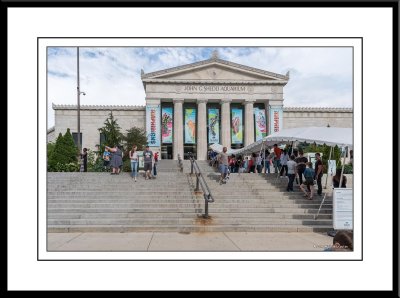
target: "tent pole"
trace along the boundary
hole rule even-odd
[[[329,160],[331,160],[332,152],[332,150],[333,146],[330,146],[330,150],[328,162],[328,169],[329,167]],[[327,171],[325,186],[324,188],[326,189],[327,187],[327,182],[329,173]]]
[[[348,148],[348,146],[346,146],[344,159],[343,162],[341,171],[341,175],[339,183],[339,188],[343,187],[342,186],[342,182],[344,170],[344,167],[346,159]]]

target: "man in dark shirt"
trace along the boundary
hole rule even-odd
[[[308,160],[307,158],[303,156],[303,152],[301,151],[299,151],[298,154],[299,155],[295,160],[295,161],[297,164],[297,172],[299,179],[299,185],[303,184],[303,173],[306,167],[306,162],[307,164]]]
[[[315,180],[317,180],[317,183],[318,189],[317,193],[320,197],[322,194],[322,182],[323,170],[323,166],[321,158],[320,153],[316,153],[315,156],[317,160],[315,164]]]

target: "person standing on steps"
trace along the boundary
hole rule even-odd
[[[225,183],[226,183],[226,177],[228,173],[228,167],[229,167],[227,151],[227,147],[223,147],[223,151],[219,154],[217,158],[221,175],[219,182],[220,184]]]
[[[150,179],[151,179],[152,164],[153,156],[153,152],[150,150],[148,144],[146,147],[146,150],[143,152],[144,162],[145,180]]]
[[[289,179],[287,190],[288,192],[292,192],[294,191],[293,187],[293,183],[295,178],[296,170],[296,166],[295,157],[293,154],[290,156],[290,160],[287,163],[287,172]]]
[[[104,162],[103,164],[105,172],[106,171],[108,171],[109,166],[111,157],[111,153],[109,152],[107,148],[105,148],[105,150],[103,154],[103,158]]]
[[[322,196],[322,184],[323,168],[323,164],[322,162],[320,153],[316,153],[315,156],[317,160],[315,164],[315,179],[313,180],[317,180],[317,184],[318,188],[317,194],[320,196]]]
[[[314,185],[314,177],[315,173],[313,169],[312,168],[312,163],[310,162],[308,162],[306,163],[307,167],[304,171],[304,175],[305,179],[304,183],[300,185],[300,189],[303,191],[304,195],[304,197],[308,197],[309,201],[313,199]],[[310,194],[309,196],[306,190],[305,187],[310,188]]]
[[[131,175],[135,182],[137,181],[137,175],[138,163],[138,159],[137,146],[133,145],[132,149],[133,150],[129,151],[129,156],[131,163]]]
[[[82,152],[81,157],[83,164],[83,172],[87,172],[87,157],[88,151],[87,153],[88,149],[87,148],[83,148],[83,154]]]
[[[157,174],[157,170],[158,158],[158,152],[154,153],[154,158],[153,173],[153,178],[156,178]]]
[[[113,148],[106,146],[104,147],[109,150],[107,151],[113,152],[113,155],[110,164],[110,166],[112,169],[111,175],[119,175],[121,169],[120,168],[122,165],[122,152],[120,148],[117,145]]]

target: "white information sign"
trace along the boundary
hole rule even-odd
[[[331,176],[337,175],[336,174],[336,160],[328,160],[328,170],[327,174]]]
[[[333,191],[333,228],[336,230],[353,230],[353,193],[352,188],[335,188]]]

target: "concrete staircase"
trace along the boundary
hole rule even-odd
[[[314,219],[320,205],[322,198],[315,195],[314,200],[306,200],[296,184],[294,192],[286,192],[288,179],[284,178],[276,178],[275,174],[264,175],[249,173],[231,174],[227,184],[219,185],[219,175],[214,168],[210,167],[206,161],[197,161],[198,165],[206,177],[207,183],[216,202],[209,204],[209,213],[212,218],[203,221],[208,230],[219,231],[280,231],[295,232],[326,231],[332,229],[332,202],[331,195],[328,195],[322,208],[318,219]],[[198,201],[203,209],[204,199],[198,195]],[[196,177],[191,177],[193,185]]]
[[[177,161],[165,160],[159,162],[157,179],[145,180],[142,173],[139,174],[138,181],[134,181],[127,172],[119,175],[110,175],[110,173],[48,173],[48,209],[48,232],[89,232],[93,231],[110,232],[149,231],[191,231],[197,218],[196,211],[199,206],[196,204],[190,188],[187,175],[178,170]]]
[[[202,195],[194,193],[195,177],[190,174],[190,161],[183,161],[184,170],[180,173],[177,161],[163,160],[159,162],[157,179],[145,180],[142,172],[135,183],[128,173],[113,175],[106,173],[48,173],[47,206],[48,232],[110,232],[155,231],[197,232],[218,231],[280,231],[295,232],[326,231],[332,229],[332,201],[329,195],[318,219],[314,221],[321,199],[316,196],[313,201],[305,200],[295,184],[295,192],[291,193],[286,192],[287,179],[276,179],[276,175],[242,174],[231,174],[228,184],[218,185],[219,174],[204,161],[197,161],[216,201],[209,204],[210,219],[202,219],[205,203]]]

